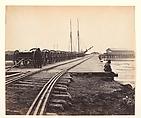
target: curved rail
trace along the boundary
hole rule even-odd
[[[60,72],[59,72],[55,75],[46,83],[37,96],[30,107],[27,113],[25,114],[28,115],[43,115],[44,113],[45,108],[47,104],[49,97],[54,86],[58,79],[62,76],[69,70],[74,67],[78,65],[91,58],[90,56],[89,58],[87,58],[84,60],[68,68],[63,70]]]
[[[6,86],[7,85],[18,80],[28,76],[32,74],[30,71],[29,73],[25,73],[27,74],[23,73],[19,74],[19,77],[18,75],[14,75],[17,77],[11,78],[5,81]],[[7,78],[7,77],[6,76],[6,78]]]
[[[44,111],[45,106],[51,91],[54,85],[59,78],[64,74],[65,74],[66,70],[64,70],[60,72],[55,75],[46,83],[42,89],[33,102],[26,115],[30,115],[32,113],[34,114],[32,115],[37,115],[37,114],[39,111],[40,110],[40,115],[42,115]],[[41,110],[40,109],[40,107],[43,102],[43,104]],[[34,108],[36,110],[33,112]],[[38,106],[35,106],[36,105]]]
[[[23,73],[18,72],[13,74],[7,75],[6,74],[6,78],[9,78],[21,75]]]
[[[41,71],[52,69],[56,67],[61,66],[66,64],[71,63],[75,61],[81,60],[83,58],[78,58],[78,59],[67,62],[66,62],[62,64],[58,64],[54,66],[47,68],[46,68],[32,72],[26,73],[27,74],[22,74],[19,76],[14,77],[16,78],[11,78],[7,80],[6,80],[5,84],[6,82],[6,86],[7,85],[18,80],[29,76],[37,73]],[[6,78],[7,78],[7,77],[6,76]]]

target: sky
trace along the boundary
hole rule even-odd
[[[5,95],[5,87],[3,83],[5,82],[5,54],[4,47],[6,51],[7,50],[12,50],[19,49],[24,50],[24,49],[28,50],[32,47],[38,46],[42,48],[46,48],[51,49],[58,44],[58,48],[62,50],[67,50],[69,46],[70,18],[72,22],[73,38],[74,45],[77,38],[77,17],[79,20],[79,26],[80,34],[81,38],[87,47],[94,46],[90,51],[105,51],[107,47],[122,48],[128,48],[135,49],[135,41],[136,43],[136,104],[136,116],[140,116],[141,102],[141,96],[140,92],[141,90],[140,86],[141,80],[140,68],[141,62],[141,50],[140,46],[141,42],[141,35],[140,31],[141,27],[141,13],[140,15],[141,7],[141,0],[98,0],[98,3],[92,3],[96,1],[96,0],[86,0],[82,1],[78,0],[70,0],[74,2],[69,4],[68,3],[69,0],[59,0],[60,1],[52,0],[27,0],[29,1],[21,0],[20,1],[14,0],[7,0],[1,1],[0,8],[0,14],[2,17],[0,18],[1,28],[0,26],[1,40],[1,56],[3,61],[1,61],[1,77],[3,78],[1,84],[1,92],[4,97]],[[59,6],[60,5],[69,5],[67,6],[73,5],[73,7],[56,7],[55,5]],[[1,105],[5,107],[5,97],[2,98]],[[30,7],[33,5],[40,5],[45,7]],[[100,7],[100,5],[105,5],[108,7]],[[86,7],[74,7],[75,6],[81,6],[83,5]],[[1,112],[5,113],[4,109],[2,109]],[[99,5],[95,8],[94,5]],[[6,23],[4,25],[4,18]],[[47,7],[49,6],[54,6],[54,7]],[[87,7],[87,5],[92,7]],[[136,32],[134,31],[136,27]],[[5,46],[3,45],[5,41]],[[133,5],[134,7],[130,7]]]
[[[77,33],[78,27],[77,18],[79,22],[80,46],[81,50],[87,50],[85,49],[94,46],[89,52],[99,51],[104,53],[107,48],[119,48],[130,49],[135,50],[135,7],[131,6],[6,6],[5,21],[6,22],[5,29],[5,50],[14,50],[18,49],[22,51],[23,50],[28,50],[34,47],[39,47],[42,49],[47,49],[52,50],[50,49],[61,50],[70,50],[70,19],[71,21],[72,34],[73,46],[73,50],[77,50],[77,38],[78,40]]]

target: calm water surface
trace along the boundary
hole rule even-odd
[[[134,86],[135,88],[135,61],[112,61],[111,65],[113,72],[118,73],[118,77],[115,77],[115,81],[118,81],[123,84],[131,84],[133,88]]]
[[[134,86],[135,88],[135,61],[113,61],[112,60],[111,65],[113,72],[118,73],[118,77],[113,78],[116,80],[114,81],[117,81],[123,84],[131,84],[133,88]],[[9,62],[8,64],[8,61],[6,65],[9,65],[14,63],[12,62],[13,63]],[[104,61],[103,64],[104,65],[106,61]]]

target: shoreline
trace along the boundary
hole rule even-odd
[[[123,61],[119,60],[121,61],[112,61],[111,66],[111,67],[113,71],[113,72],[118,73],[118,77],[115,78],[115,81],[119,81],[118,82],[125,85],[126,84],[131,84],[133,88],[136,87],[135,82],[136,84],[135,75],[135,60],[133,61],[129,61],[125,60],[127,61]],[[103,65],[105,64],[104,62]]]
[[[115,81],[116,79],[112,81],[109,81],[108,78],[102,77],[95,77],[89,74],[87,75],[83,75],[83,76],[78,74],[78,75],[71,74],[71,76],[74,81],[69,84],[68,88],[68,92],[71,96],[71,101],[72,105],[67,108],[65,108],[65,111],[57,112],[58,115],[134,115],[135,113],[135,88],[131,88],[133,87],[129,84],[124,85],[118,81]],[[12,63],[7,63],[10,64]]]
[[[125,85],[119,84],[121,83],[114,81],[116,80],[110,81],[105,79],[107,78],[97,77],[95,77],[88,75],[83,76],[79,75],[71,75],[74,81],[75,82],[70,83],[69,88],[68,86],[68,91],[72,98],[72,106],[69,106],[71,107],[65,109],[65,112],[58,112],[58,115],[134,115],[135,113],[135,88],[131,88],[133,87],[129,84]]]

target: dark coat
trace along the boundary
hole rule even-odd
[[[40,66],[42,65],[42,54],[40,50],[36,50],[34,53],[34,55],[35,65]]]
[[[104,66],[104,71],[107,72],[112,72],[111,66],[110,63],[107,62]]]

